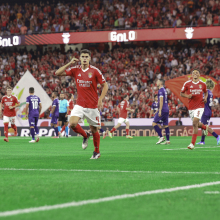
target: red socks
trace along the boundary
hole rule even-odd
[[[126,129],[126,135],[129,135],[129,129]]]
[[[113,133],[116,129],[117,128],[112,128],[110,132]]]
[[[12,124],[11,126],[15,131],[16,132],[17,132],[17,128],[15,124]]]
[[[62,128],[61,133],[65,130],[65,124]]]
[[[73,131],[80,134],[85,138],[87,138],[87,134],[86,133],[78,123],[77,126],[74,128],[72,128]]]
[[[8,137],[8,123],[4,123],[4,134],[7,139]]]
[[[95,149],[94,151],[97,153],[101,153],[99,151],[100,140],[100,136],[98,130],[97,132],[93,134],[93,141]]]
[[[202,124],[202,127],[200,127],[204,130],[206,130],[206,126]]]
[[[193,134],[192,137],[192,142],[191,142],[194,146],[197,138],[197,134]]]

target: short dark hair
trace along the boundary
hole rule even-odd
[[[70,92],[68,95],[69,100],[72,96],[72,94]]]
[[[200,70],[196,68],[195,68],[191,71],[193,72],[194,71],[198,71],[200,74]]]
[[[12,87],[11,86],[7,86],[7,90],[12,90]]]
[[[165,84],[165,80],[163,79],[159,79],[163,85]]]
[[[154,94],[154,98],[158,97],[157,93],[155,96]]]
[[[91,56],[91,52],[87,49],[83,49],[80,51],[80,55],[83,53],[89,54],[89,56]]]
[[[128,95],[127,94],[123,96],[124,99],[127,98]]]
[[[53,92],[56,97],[58,96],[58,93],[57,92]]]
[[[29,93],[34,93],[34,88],[32,87],[29,88]]]

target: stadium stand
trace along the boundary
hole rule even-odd
[[[91,1],[74,1],[74,3],[70,3],[70,1],[64,1],[60,2],[54,1],[48,1],[44,2],[40,1],[31,1],[21,4],[16,3],[12,4],[4,3],[0,4],[0,36],[20,34],[45,33],[71,31],[86,31],[101,30],[132,29],[155,28],[173,27],[196,26],[205,26],[220,25],[220,1],[206,0],[189,1],[185,0],[168,1],[164,0],[148,0],[130,0],[126,1],[112,0],[106,0],[102,1],[98,0]]]

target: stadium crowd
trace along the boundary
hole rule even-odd
[[[104,30],[137,28],[141,29],[146,28],[180,27],[183,26],[203,26],[220,25],[220,1],[214,0],[129,0],[125,1],[115,0],[102,0],[74,1],[74,3],[70,1],[64,1],[57,3],[54,0],[31,3],[9,5],[8,3],[2,3],[0,6],[0,36],[6,35],[17,34],[47,33],[58,32]]]
[[[97,48],[90,47],[92,54],[91,64],[95,66],[101,70],[109,85],[109,91],[103,104],[102,115],[102,120],[110,121],[114,118],[118,118],[117,106],[125,93],[130,95],[130,103],[135,112],[128,117],[141,118],[149,117],[152,103],[157,92],[156,82],[158,78],[162,77],[166,80],[190,73],[191,69],[196,68],[200,69],[201,74],[212,75],[220,84],[220,51],[219,43],[211,44],[193,44],[189,47],[182,45],[171,46],[167,45],[163,47],[156,46],[152,43],[141,45],[134,43],[127,45],[121,45],[120,43],[114,45],[111,51],[108,48],[108,44],[99,44]],[[44,88],[50,97],[53,91],[68,93],[73,93],[76,100],[77,93],[74,80],[69,77],[58,77],[54,75],[55,70],[69,61],[74,56],[79,58],[79,50],[72,51],[71,48],[67,53],[63,54],[58,50],[42,52],[40,49],[35,51],[14,51],[10,53],[2,52],[0,56],[0,100],[5,93],[5,88],[9,83],[13,88],[22,76],[28,69]],[[186,108],[174,94],[167,89],[168,93],[170,113],[170,117],[187,117],[188,113]],[[220,117],[220,107],[216,105],[213,109],[213,117]],[[47,118],[49,115],[47,111],[42,117]]]

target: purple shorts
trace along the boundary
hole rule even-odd
[[[37,126],[38,121],[38,117],[30,117],[28,118],[30,127],[33,126]]]
[[[163,125],[166,125],[164,126],[168,125],[169,112],[163,112],[161,113],[161,117],[158,116],[158,112],[157,112],[154,117],[153,123],[154,122],[158,124],[162,124],[163,122]]]
[[[203,115],[201,119],[201,121],[204,125],[208,125],[209,123],[209,121],[211,117],[204,115]]]
[[[52,124],[57,124],[59,116],[52,116],[51,121]]]

